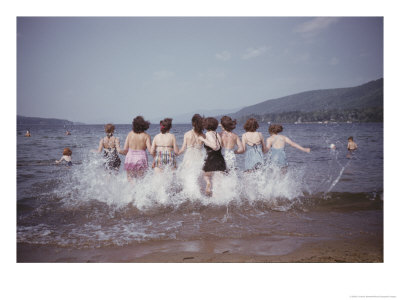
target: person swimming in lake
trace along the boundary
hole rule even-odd
[[[60,160],[55,160],[56,164],[62,163],[60,162],[65,161],[67,166],[69,167],[72,166],[72,152],[68,147],[63,149],[63,155],[60,159]]]
[[[132,123],[132,130],[127,136],[125,141],[124,148],[120,153],[127,156],[125,158],[124,168],[127,172],[127,176],[129,181],[133,180],[133,178],[140,177],[144,175],[148,168],[148,160],[146,150],[151,151],[151,139],[150,135],[145,132],[150,126],[150,122],[144,120],[143,116],[137,116]]]
[[[242,136],[242,141],[243,151],[245,151],[245,171],[250,171],[258,169],[264,164],[264,159],[263,155],[266,151],[266,147],[264,142],[264,138],[261,132],[256,131],[259,127],[258,121],[254,118],[249,118],[246,122],[244,126],[245,132]]]
[[[31,134],[29,130],[27,130],[24,136],[27,137],[31,137]]]
[[[222,142],[222,148],[225,150],[223,155],[226,163],[227,170],[232,170],[236,169],[236,155],[234,154],[239,154],[244,153],[243,146],[241,141],[238,135],[231,131],[236,128],[236,120],[232,120],[229,116],[223,116],[221,119],[222,133],[220,133],[221,138]],[[235,146],[237,146],[237,150],[235,150]]]
[[[218,171],[222,172],[226,172],[226,165],[225,160],[221,152],[222,146],[222,139],[220,135],[215,131],[218,127],[218,120],[212,117],[204,118],[204,127],[207,131],[205,138],[201,136],[197,137],[204,143],[204,147],[206,150],[206,157],[204,163],[203,169],[204,173],[204,178],[206,182],[206,194],[210,196],[212,187],[212,178],[214,173]]]
[[[97,152],[101,153],[104,148],[104,158],[106,159],[105,166],[106,169],[111,170],[118,171],[121,164],[121,161],[118,154],[119,153],[123,154],[124,153],[120,148],[120,143],[119,139],[113,136],[115,130],[115,126],[109,123],[104,126],[106,136],[100,140]]]
[[[67,129],[65,135],[71,135],[71,132],[68,130]]]
[[[150,152],[154,158],[153,166],[156,172],[160,172],[166,168],[169,168],[173,170],[176,169],[176,155],[179,155],[179,149],[177,145],[175,135],[169,132],[172,126],[172,118],[166,118],[160,122],[160,133],[154,137]]]
[[[354,141],[352,136],[351,135],[348,139],[348,146],[347,144],[348,154],[345,156],[348,158],[350,158],[354,152],[358,147],[356,143]]]
[[[266,147],[268,152],[268,156],[267,161],[269,165],[276,166],[285,170],[288,166],[286,158],[285,145],[287,144],[304,152],[309,153],[311,148],[305,148],[299,145],[288,138],[288,137],[278,134],[283,131],[282,125],[277,124],[273,124],[269,126],[268,130],[270,134],[266,141]]]
[[[357,149],[358,146],[357,145],[354,141],[352,136],[351,135],[348,139],[348,143],[347,148],[349,151],[353,151]]]

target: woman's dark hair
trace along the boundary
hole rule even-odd
[[[353,136],[351,136],[347,139],[353,141]]]
[[[246,132],[255,132],[259,127],[259,125],[256,119],[254,118],[249,118],[246,122],[243,128],[244,128]]]
[[[63,155],[67,156],[71,156],[72,154],[72,150],[71,152],[70,148],[66,147],[68,148],[64,148],[63,153]]]
[[[141,116],[138,116],[133,120],[132,125],[133,125],[132,128],[135,133],[141,133],[145,131],[149,128],[150,122],[143,120],[145,119]]]
[[[215,131],[218,127],[218,120],[212,117],[208,117],[203,120],[203,125],[206,130],[210,130]]]
[[[198,114],[194,114],[192,118],[192,125],[194,129],[194,130],[197,134],[201,134],[202,133],[204,128],[203,125],[203,117],[202,117]]]
[[[234,128],[235,130],[236,124],[236,119],[234,120],[230,119],[232,118],[228,116],[223,116],[221,119],[221,123],[223,127],[226,131],[231,132]]]
[[[269,126],[268,130],[270,134],[278,134],[278,133],[283,131],[283,129],[282,125],[278,124],[274,124]]]
[[[111,135],[114,133],[115,127],[113,124],[109,123],[104,126],[105,130],[106,133]]]
[[[160,130],[162,134],[163,132],[163,134],[169,131],[172,126],[172,119],[170,118],[165,118],[165,119],[160,121]]]

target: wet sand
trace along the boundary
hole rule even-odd
[[[17,262],[125,262],[148,263],[259,263],[267,262],[274,263],[301,263],[310,262],[314,263],[343,262],[349,263],[364,262],[383,262],[383,236],[379,234],[366,234],[360,237],[323,240],[305,241],[299,241],[294,237],[290,237],[286,240],[272,241],[263,241],[258,238],[243,240],[234,240],[194,241],[188,242],[170,241],[166,242],[160,241],[145,245],[141,244],[115,248],[87,249],[74,249],[57,247],[39,246],[18,243],[17,256]]]
[[[325,263],[332,262],[344,262],[348,263],[363,262],[383,262],[383,243],[381,238],[380,240],[368,238],[358,238],[355,240],[336,240],[313,242],[307,243],[301,246],[297,249],[287,254],[281,255],[247,255],[236,253],[231,253],[228,249],[220,253],[203,253],[192,252],[170,253],[155,253],[130,261],[133,262],[163,262],[206,263],[261,263],[265,262],[270,263],[288,263],[321,262]]]

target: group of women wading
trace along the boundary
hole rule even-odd
[[[150,123],[141,116],[134,117],[132,130],[125,139],[124,149],[120,148],[119,139],[113,136],[115,127],[111,124],[104,125],[107,136],[101,139],[98,148],[99,153],[103,151],[106,161],[105,165],[107,169],[118,170],[121,163],[118,153],[126,156],[124,166],[129,180],[143,176],[148,169],[148,158],[146,150],[150,153],[153,158],[152,166],[156,173],[161,173],[166,169],[175,170],[177,167],[176,156],[186,152],[179,168],[183,170],[189,170],[196,166],[202,168],[206,185],[205,193],[210,196],[212,188],[212,177],[215,172],[229,172],[237,169],[236,164],[236,155],[245,153],[245,171],[250,171],[260,168],[264,163],[264,153],[268,153],[267,163],[274,165],[285,171],[287,166],[286,155],[284,149],[286,143],[304,152],[310,152],[310,148],[304,148],[279,133],[284,129],[281,125],[270,125],[268,130],[271,135],[265,141],[261,132],[256,131],[260,126],[255,118],[248,119],[244,126],[245,132],[241,139],[232,131],[236,126],[236,121],[227,116],[221,118],[222,132],[216,133],[219,124],[217,119],[211,117],[205,118],[196,113],[192,118],[192,130],[185,133],[182,147],[179,149],[174,135],[169,132],[172,126],[172,119],[166,118],[160,122],[160,133],[155,136],[152,142],[150,135],[146,133]],[[204,147],[206,153],[205,158],[202,149]]]

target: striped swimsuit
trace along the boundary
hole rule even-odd
[[[169,150],[157,150],[156,152],[155,163],[155,167],[161,168],[168,167],[172,168],[176,168],[176,157],[174,151],[173,153],[173,149],[167,149]],[[167,146],[170,147],[172,148],[172,146]],[[161,147],[163,146],[159,146],[157,147]]]

